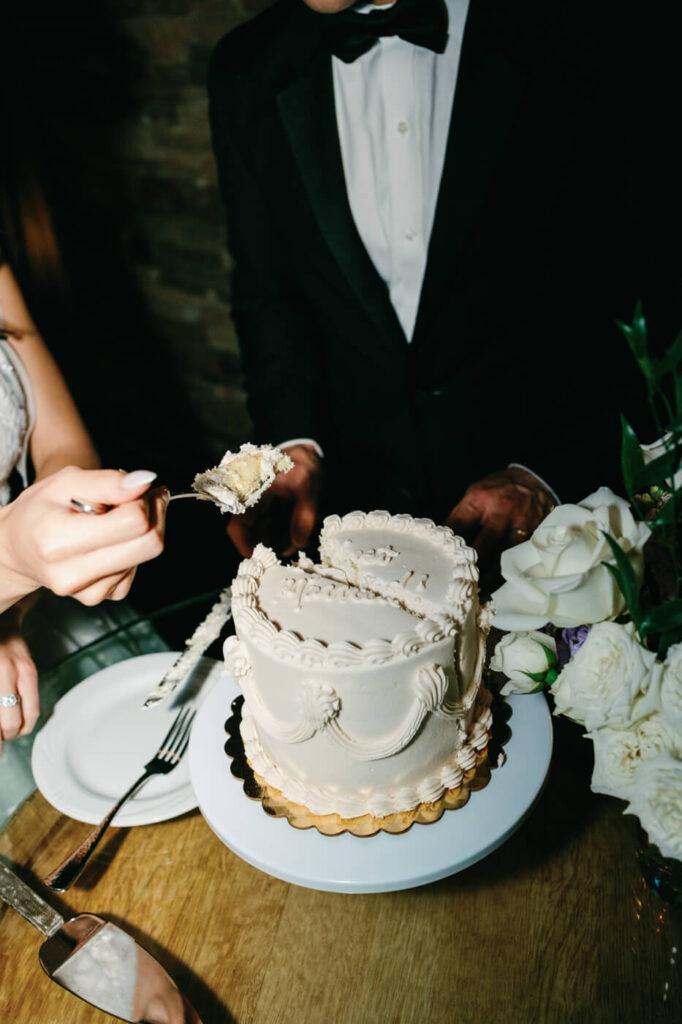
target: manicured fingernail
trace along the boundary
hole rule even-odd
[[[121,481],[121,486],[125,488],[134,489],[150,483],[157,478],[157,473],[146,470],[136,470],[126,474]]]

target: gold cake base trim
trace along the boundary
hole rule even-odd
[[[246,756],[240,730],[243,696],[238,696],[231,704],[232,715],[224,725],[228,738],[224,750],[231,762],[231,774],[243,782],[243,790],[246,796],[261,803],[266,814],[275,817],[285,817],[291,826],[301,830],[315,828],[324,836],[336,836],[347,832],[359,837],[370,837],[382,831],[392,834],[403,834],[415,824],[426,825],[438,822],[446,810],[455,810],[467,804],[471,793],[483,789],[491,779],[487,747],[478,753],[476,765],[466,773],[460,786],[447,790],[437,801],[420,804],[410,811],[398,812],[381,817],[375,817],[369,814],[352,818],[343,818],[336,814],[315,815],[304,806],[291,802],[278,790],[271,786],[253,770]]]

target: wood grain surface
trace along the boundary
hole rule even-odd
[[[535,1022],[664,1024],[682,1019],[682,923],[641,880],[636,861],[637,836],[635,819],[622,816],[622,803],[589,793],[589,746],[570,722],[556,722],[556,750],[547,788],[530,818],[506,844],[479,863],[443,881],[410,891],[370,895],[329,894],[303,889],[272,878],[241,861],[214,836],[198,812],[164,824],[111,831],[77,884],[63,898],[50,894],[45,897],[66,916],[89,909],[121,925],[164,964],[208,1024],[391,1024]],[[12,910],[0,904],[0,1021],[16,1024],[104,1024],[112,1018],[65,993],[42,973],[37,959],[42,936]],[[33,885],[83,837],[85,826],[61,815],[36,792],[0,834],[0,855]]]

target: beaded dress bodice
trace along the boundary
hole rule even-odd
[[[0,339],[0,504],[6,504],[10,497],[9,478],[13,469],[17,468],[26,484],[26,464],[28,443],[33,420],[31,391],[27,376],[22,364],[7,341]]]

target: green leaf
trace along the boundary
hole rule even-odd
[[[658,485],[667,485],[667,481],[671,480],[682,465],[682,459],[677,451],[672,448],[644,465],[643,469],[640,473],[636,487],[637,490]]]
[[[546,673],[532,673],[524,671],[523,674],[524,674],[537,684],[534,690],[527,692],[532,693],[537,693],[543,691],[547,685],[546,678]]]
[[[669,526],[679,520],[681,511],[679,503],[671,496],[664,504],[657,516],[653,521],[648,521],[648,524],[652,530],[661,527]]]
[[[682,599],[675,599],[650,610],[644,618],[641,624],[643,629],[648,633],[662,633],[679,627],[682,628]]]
[[[658,652],[659,658],[663,659],[668,651],[669,647],[682,641],[682,625],[671,630],[665,632],[659,637]]]
[[[639,587],[631,561],[622,550],[614,538],[602,530],[603,535],[607,541],[612,552],[616,565],[614,566],[607,562],[602,562],[613,575],[623,595],[626,604],[636,628],[641,635],[641,624],[642,616],[639,598]]]
[[[622,440],[621,447],[621,460],[622,470],[626,491],[631,496],[644,487],[643,479],[646,469],[644,458],[640,444],[634,431],[625,416],[621,413]]]
[[[523,670],[522,669],[522,673],[535,682],[543,682],[546,674],[545,672],[539,672],[533,673]]]
[[[671,345],[659,362],[658,368],[659,374],[669,373],[674,373],[678,366],[682,361],[682,331],[680,331]]]
[[[633,320],[632,325],[627,325],[619,321],[617,323],[624,334],[637,361],[647,356],[647,332],[645,319],[643,315],[642,305],[641,300],[637,302],[633,316]]]
[[[557,663],[557,656],[555,652],[549,647],[541,643],[540,645],[545,653],[547,659],[548,669],[552,670]]]
[[[635,308],[632,325],[627,325],[618,321],[619,326],[625,337],[645,379],[650,393],[654,391],[657,385],[658,377],[655,363],[649,354],[646,322],[643,314],[641,300]]]

